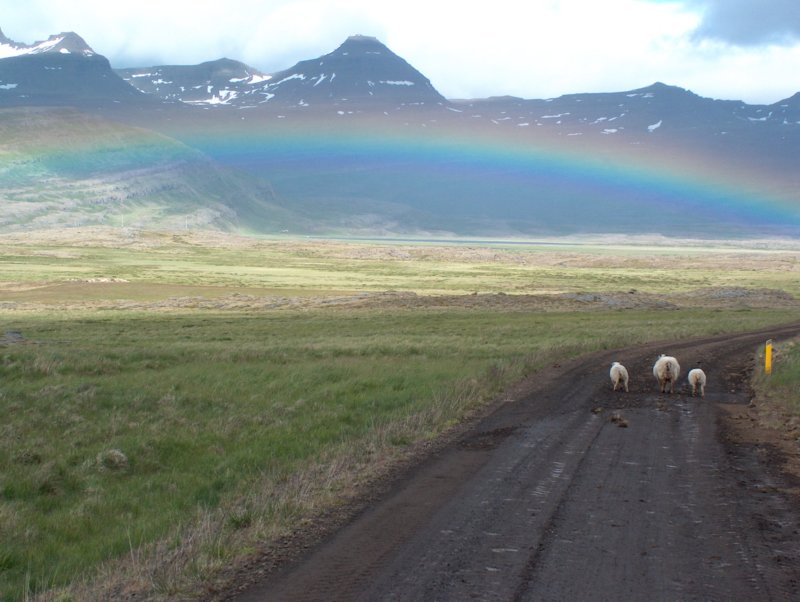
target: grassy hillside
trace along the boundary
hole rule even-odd
[[[755,139],[739,141],[691,126],[676,140],[672,125],[651,136],[646,126],[666,117],[639,123],[634,129],[612,127],[613,135],[585,130],[601,126],[576,118],[583,108],[555,112],[577,122],[561,126],[561,119],[533,119],[519,123],[519,108],[507,107],[507,114],[488,120],[489,106],[454,111],[411,110],[394,113],[338,115],[331,108],[305,111],[219,111],[210,120],[202,113],[187,112],[160,123],[146,122],[223,163],[270,179],[277,194],[314,219],[320,233],[371,236],[385,232],[403,235],[422,233],[450,233],[462,236],[531,236],[603,233],[653,233],[710,238],[797,235],[800,221],[791,171],[780,167],[794,141],[788,131],[771,137],[760,130]],[[556,110],[541,106],[542,116]]]
[[[165,228],[196,227],[268,231],[279,231],[298,220],[288,211],[277,205],[269,185],[252,176],[237,174],[216,164],[199,152],[165,136],[90,116],[71,109],[2,109],[0,114],[0,228],[4,231],[86,225],[104,225]]]
[[[500,127],[491,121],[477,127],[462,114],[445,110],[446,115],[412,111],[391,117],[288,114],[208,110],[168,107],[106,112],[106,119],[69,109],[2,109],[0,117],[0,230],[92,225],[176,228],[215,228],[260,234],[283,232],[351,236],[458,236],[483,237],[583,235],[601,232],[678,235],[721,239],[795,235],[800,222],[787,170],[761,166],[742,183],[731,175],[750,173],[708,151],[709,168],[694,176],[690,165],[673,165],[674,158],[694,154],[668,146],[613,143],[604,135],[585,145],[546,128]],[[121,122],[142,124],[145,130]]]
[[[779,431],[786,443],[792,446],[796,445],[800,436],[800,377],[800,340],[794,340],[775,344],[773,358],[773,372],[767,375],[764,370],[764,348],[759,349],[759,358],[753,380],[753,385],[756,395],[754,413],[761,424],[765,427]]]

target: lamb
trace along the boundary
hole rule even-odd
[[[696,395],[698,387],[701,398],[704,398],[704,389],[706,382],[706,376],[703,370],[699,368],[694,368],[688,372],[688,381],[692,388],[692,396]]]
[[[625,367],[617,361],[612,363],[610,370],[610,376],[613,386],[613,390],[616,391],[619,386],[624,386],[624,390],[628,393],[628,384],[629,376]]]
[[[655,363],[653,369],[653,373],[659,384],[661,393],[666,393],[667,384],[669,384],[669,393],[674,393],[674,382],[678,379],[680,372],[680,367],[677,361],[674,357],[662,354]]]

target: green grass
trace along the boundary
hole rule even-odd
[[[764,373],[764,364],[763,360],[764,348],[760,350],[761,356],[754,378],[754,386],[760,401],[777,408],[782,415],[800,419],[800,374],[800,340],[777,342],[774,346],[774,358],[772,374],[768,375]]]
[[[154,286],[196,287],[205,293],[211,287],[308,294],[363,291],[411,290],[421,294],[454,294],[500,292],[520,294],[615,291],[634,289],[644,292],[688,291],[704,287],[736,286],[758,288],[780,288],[800,297],[800,268],[797,251],[772,251],[738,248],[666,248],[646,247],[634,249],[598,245],[570,247],[554,251],[553,247],[540,245],[483,247],[463,245],[406,244],[402,245],[286,240],[219,239],[190,232],[174,235],[107,231],[108,241],[102,245],[88,245],[79,240],[54,244],[24,235],[0,246],[0,282],[44,283],[54,284],[99,277],[129,280],[128,294],[145,295],[131,290],[138,284],[148,291]],[[15,300],[0,288],[0,300]]]
[[[747,329],[791,319],[787,312],[714,313],[709,311],[539,314],[489,311],[381,311],[367,310],[177,315],[82,313],[65,318],[49,315],[6,317],[5,328],[21,331],[26,341],[0,348],[0,524],[0,599],[20,599],[32,591],[66,584],[108,559],[126,557],[167,536],[183,541],[202,515],[216,517],[213,552],[201,550],[193,565],[207,568],[236,556],[252,542],[243,544],[239,530],[257,524],[262,535],[283,532],[367,469],[366,462],[400,453],[409,442],[433,438],[511,382],[546,363],[581,352],[639,342]],[[337,462],[355,462],[350,474],[334,474],[314,496],[284,498],[274,493],[296,473]],[[362,462],[339,459],[344,449],[365,454]],[[102,454],[119,449],[127,459],[121,466]],[[177,577],[161,588],[164,594],[183,586]],[[256,503],[250,496],[253,489],[271,492]]]

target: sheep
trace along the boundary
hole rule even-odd
[[[669,384],[669,393],[674,393],[674,382],[678,379],[680,372],[680,367],[676,359],[673,357],[662,354],[655,363],[653,369],[653,373],[659,384],[661,393],[666,393],[667,384]]]
[[[694,368],[688,372],[688,381],[692,388],[692,396],[695,396],[699,388],[700,397],[704,399],[704,389],[706,382],[706,376],[703,370],[699,368]]]
[[[629,376],[625,367],[617,361],[612,363],[610,370],[610,376],[613,386],[613,390],[616,391],[619,386],[624,386],[625,392],[628,392],[628,386]]]

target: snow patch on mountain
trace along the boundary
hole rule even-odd
[[[748,117],[748,120],[752,122],[765,122],[769,120],[769,118],[771,118],[773,113],[770,111],[768,115],[760,117]]]
[[[64,33],[52,36],[48,40],[36,42],[31,45],[20,44],[12,41],[4,37],[0,37],[0,59],[28,55],[41,54],[51,52],[57,52],[63,54],[68,54],[77,53],[86,56],[92,56],[95,54],[81,38],[73,33]]]
[[[296,79],[303,81],[306,79],[306,75],[299,73],[295,73],[284,78],[279,81],[271,85],[276,86],[283,84],[288,81]]]

